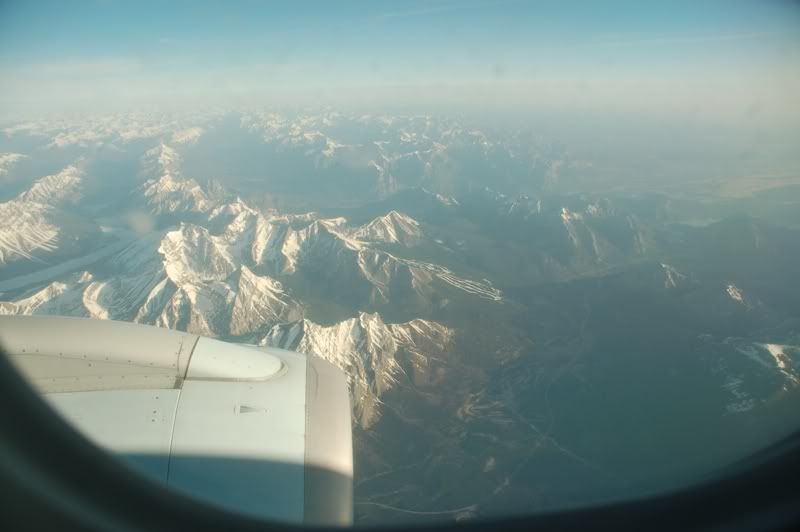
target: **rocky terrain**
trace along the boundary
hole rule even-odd
[[[675,485],[732,462],[785,433],[797,405],[800,380],[800,286],[796,282],[800,253],[800,232],[761,215],[768,200],[714,206],[720,217],[703,224],[688,223],[709,207],[655,197],[564,193],[558,185],[591,164],[568,151],[512,132],[499,135],[450,120],[424,116],[351,116],[332,112],[290,115],[262,111],[187,116],[133,115],[100,118],[82,122],[38,122],[9,124],[0,138],[0,314],[55,314],[130,321],[186,330],[233,341],[282,347],[320,356],[346,370],[351,386],[356,454],[357,522],[438,517],[449,520],[538,508],[545,509]],[[15,151],[23,138],[29,147],[23,154]]]

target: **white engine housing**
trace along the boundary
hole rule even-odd
[[[123,322],[57,317],[13,317],[0,317],[0,343],[32,385],[87,438],[124,459],[136,469],[169,486],[213,504],[255,516],[299,523],[347,525],[352,522],[352,445],[349,397],[345,375],[337,368],[320,359],[285,350],[227,343],[183,332]]]

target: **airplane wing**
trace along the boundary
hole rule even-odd
[[[326,361],[285,350],[233,344],[174,330],[122,322],[61,317],[4,316],[0,318],[0,342],[19,370],[50,404],[90,440],[117,455],[138,470],[178,490],[229,509],[261,517],[299,523],[349,525],[352,521],[352,480],[353,470],[350,407],[346,376]]]

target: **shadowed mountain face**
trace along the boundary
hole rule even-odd
[[[795,188],[745,198],[690,200],[691,190],[681,196],[569,193],[571,180],[594,164],[566,147],[514,132],[496,133],[446,118],[245,112],[184,116],[120,116],[72,124],[62,121],[7,128],[0,140],[3,191],[0,215],[0,313],[69,315],[140,322],[237,341],[311,352],[343,368],[349,376],[354,414],[356,523],[445,520],[555,508],[666,489],[695,480],[733,462],[795,428],[800,381],[800,235],[788,205],[799,202]],[[26,153],[11,152],[6,146],[25,146]]]

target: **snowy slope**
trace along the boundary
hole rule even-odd
[[[18,162],[21,160],[28,158],[29,157],[23,154],[10,152],[0,153],[0,178],[7,176],[16,164]]]
[[[81,199],[83,183],[85,173],[75,165],[71,165],[55,174],[43,177],[34,182],[30,188],[19,195],[18,200],[26,202],[36,202],[54,206],[64,206],[76,203]]]
[[[16,199],[0,204],[0,267],[19,262],[33,261],[38,266],[44,266],[59,257],[69,257],[98,235],[99,229],[97,225],[67,213],[52,206],[40,203]]]
[[[410,246],[418,243],[422,236],[420,225],[415,219],[394,210],[385,215],[377,218],[365,225],[357,229],[353,232],[353,236],[361,240],[394,244],[398,243]]]
[[[215,206],[204,189],[193,179],[184,177],[180,169],[181,159],[177,151],[169,145],[162,143],[157,147],[147,151],[143,159],[143,174],[148,177],[142,187],[142,192],[150,209],[153,214],[184,212],[196,212],[203,213],[211,211]]]
[[[322,326],[306,320],[276,326],[262,339],[261,344],[295,350],[323,358],[343,369],[349,376],[355,419],[364,427],[371,426],[380,416],[380,397],[395,385],[403,373],[404,361],[415,366],[424,366],[428,358],[443,354],[451,345],[453,332],[445,326],[430,321],[418,320],[400,324],[385,324],[378,314],[359,313],[358,316],[332,326]]]

